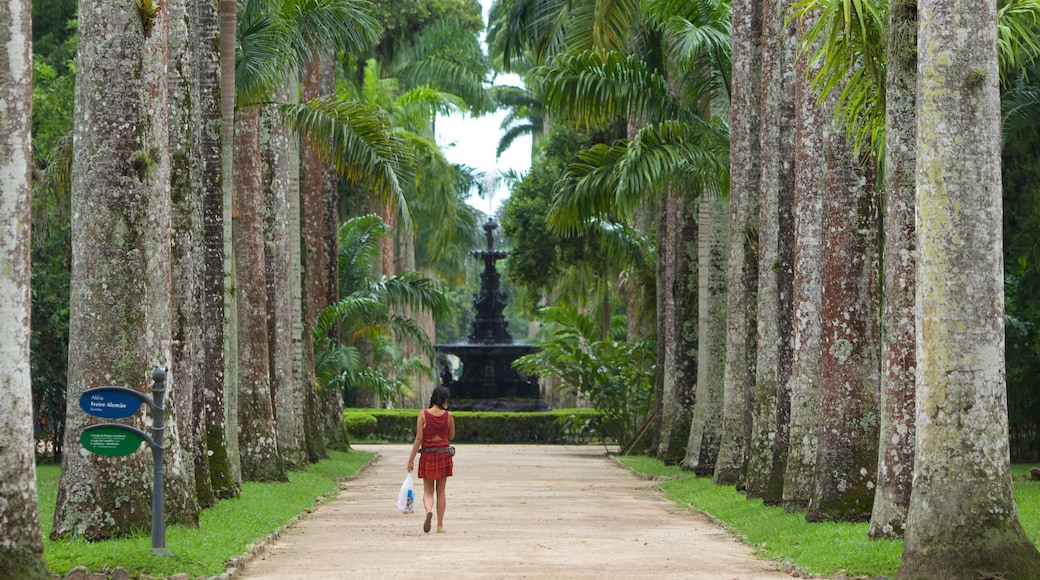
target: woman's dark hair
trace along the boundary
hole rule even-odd
[[[438,386],[433,390],[430,401],[430,407],[435,405],[443,409],[447,410],[447,403],[450,396],[450,390],[444,386]]]

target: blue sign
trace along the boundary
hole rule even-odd
[[[124,418],[136,414],[142,403],[149,402],[148,396],[128,388],[115,386],[107,386],[89,389],[80,396],[80,406],[86,413],[103,418]]]

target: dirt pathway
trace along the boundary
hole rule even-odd
[[[755,559],[749,548],[701,516],[679,510],[654,489],[652,483],[637,478],[608,459],[600,446],[531,446],[459,445],[453,477],[447,483],[446,533],[424,534],[420,491],[415,514],[405,515],[396,510],[396,496],[404,476],[409,445],[356,445],[358,449],[377,452],[381,457],[359,479],[346,483],[338,498],[319,507],[246,565],[239,579],[365,579],[437,577],[470,578],[607,578],[760,579],[791,578],[773,564]]]

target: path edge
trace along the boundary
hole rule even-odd
[[[247,546],[246,552],[240,556],[229,558],[225,563],[225,571],[218,576],[214,577],[220,580],[232,580],[237,577],[239,570],[243,569],[254,559],[259,556],[284,533],[309,516],[319,507],[338,497],[347,488],[344,484],[358,479],[370,468],[383,457],[379,452],[375,450],[371,459],[361,466],[354,474],[338,480],[339,486],[327,493],[316,498],[314,504],[292,518],[287,522],[256,542]]]

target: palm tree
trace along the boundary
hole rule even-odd
[[[153,18],[164,18],[163,13],[143,13],[135,6],[102,1],[84,8],[80,18],[74,155],[72,177],[72,207],[83,208],[72,215],[73,254],[71,284],[68,399],[75,400],[89,387],[116,384],[146,392],[149,388],[151,368],[171,361],[171,251],[169,234],[171,214],[165,23],[156,26]],[[129,534],[150,524],[150,461],[143,452],[120,459],[74,452],[74,443],[66,445],[52,537],[81,535],[93,540]],[[181,453],[178,420],[190,416],[190,409],[175,409],[173,400],[167,416],[166,452],[174,469],[167,473],[166,497],[170,504],[185,507],[178,515],[189,521],[197,507],[194,487],[186,483],[190,463]],[[75,442],[84,428],[94,420],[69,404],[66,422],[66,441]],[[97,64],[112,55],[93,50],[102,45],[123,47],[114,51],[126,57],[117,68]],[[133,418],[139,428],[147,428],[143,415]]]
[[[379,27],[351,2],[317,2],[310,0],[289,0],[275,4],[258,0],[245,3],[238,21],[240,51],[236,63],[236,84],[239,106],[235,170],[239,215],[236,225],[236,263],[238,274],[240,388],[239,417],[265,432],[274,428],[270,391],[269,341],[267,335],[267,301],[263,218],[258,210],[263,207],[259,128],[260,109],[289,78],[300,73],[313,56],[313,46],[341,47],[355,54],[374,42]],[[354,184],[364,180],[393,204],[401,191],[396,170],[399,141],[392,136],[382,111],[353,100],[336,97],[318,97],[306,103],[276,103],[277,114],[303,135]],[[252,444],[252,450],[240,448],[245,478],[283,478],[273,436],[258,437],[244,422],[240,429],[240,442]],[[321,247],[321,233],[306,238],[309,247]],[[272,263],[284,263],[291,259],[284,254],[271,256]],[[324,283],[320,289],[309,293],[324,296]],[[291,300],[280,300],[276,303],[291,307]],[[269,442],[264,450],[255,446],[261,441]],[[321,207],[307,215],[324,215]],[[308,270],[325,268],[323,261]],[[246,457],[254,459],[247,468]],[[309,331],[305,316],[304,332]]]
[[[502,108],[508,109],[508,113],[503,119],[501,125],[503,132],[496,150],[496,156],[500,156],[511,147],[514,142],[521,137],[528,136],[532,137],[532,151],[536,151],[543,138],[546,130],[546,122],[543,104],[529,88],[503,86],[494,88],[495,99]]]
[[[733,74],[732,82],[731,131],[730,238],[728,260],[727,333],[722,426],[719,452],[713,479],[718,485],[742,485],[751,433],[750,402],[755,374],[756,352],[754,341],[756,323],[753,308],[756,302],[758,272],[757,253],[761,136],[759,117],[761,109],[762,3],[755,0],[743,0],[733,4],[732,50]]]
[[[914,147],[906,145],[914,136],[913,118],[916,66],[916,4],[897,3],[808,1],[799,3],[797,12],[803,17],[818,12],[803,39],[803,52],[822,64],[813,74],[813,84],[825,95],[838,99],[835,119],[845,125],[858,149],[871,149],[883,168],[885,217],[883,315],[883,371],[881,375],[881,425],[878,484],[870,535],[900,535],[909,499],[913,451],[914,329],[914,219],[912,174]],[[998,32],[1002,75],[1006,80],[1037,47],[1032,27],[1036,19],[1036,3],[1009,1],[998,10]]]
[[[684,316],[678,315],[682,297],[672,295],[671,278],[678,282],[692,254],[683,254],[678,243],[667,243],[666,235],[681,239],[683,229],[693,222],[690,211],[680,210],[684,191],[721,192],[717,176],[723,173],[710,144],[720,134],[718,126],[708,122],[714,112],[729,110],[725,90],[728,86],[728,5],[710,3],[693,7],[688,4],[652,3],[658,17],[649,21],[664,30],[663,43],[676,49],[669,57],[696,72],[680,79],[668,77],[635,55],[589,51],[558,55],[554,64],[536,71],[548,108],[569,122],[586,126],[600,126],[615,119],[638,119],[648,124],[630,142],[623,140],[614,145],[599,147],[597,166],[584,161],[578,167],[591,177],[571,195],[566,181],[554,209],[556,224],[580,223],[582,216],[599,211],[631,219],[639,205],[649,202],[644,192],[656,190],[664,182],[667,194],[658,201],[658,338],[665,358],[659,361],[659,410],[655,435],[659,457],[670,462],[688,433],[675,425],[693,388],[695,372],[679,372],[691,347],[678,344],[690,332],[678,332]],[[621,172],[617,186],[598,187],[614,179],[611,169],[599,163],[616,161]],[[676,382],[679,376],[688,377],[684,387]],[[694,287],[679,293],[696,296]]]
[[[919,11],[916,193],[918,219],[916,329],[918,359],[914,483],[908,511],[902,564],[896,578],[1030,577],[1040,564],[1040,553],[1023,532],[1016,511],[1009,460],[1004,353],[1004,300],[1001,230],[991,225],[1001,222],[999,75],[995,5],[987,2],[946,3],[922,0]],[[964,35],[950,35],[951,30],[971,31]]]
[[[432,374],[432,368],[417,358],[409,357],[395,345],[404,339],[416,345],[427,357],[432,356],[432,345],[427,335],[414,319],[398,313],[403,306],[415,311],[429,312],[435,319],[450,315],[452,307],[443,289],[434,281],[412,272],[372,281],[371,266],[378,257],[381,240],[394,232],[377,216],[367,215],[347,220],[339,229],[339,262],[341,299],[324,310],[315,322],[313,337],[317,372],[320,388],[341,391],[349,389],[367,389],[382,399],[397,403],[406,395],[409,388],[403,377],[413,374]],[[373,346],[373,360],[365,361],[359,351],[359,342],[367,339]]]
[[[0,517],[5,523],[0,533],[0,577],[41,579],[49,576],[44,558],[38,508],[34,459],[32,396],[29,353],[30,337],[30,226],[31,110],[32,97],[31,78],[31,3],[15,2],[0,7],[0,19],[8,24],[8,40],[0,51],[0,97],[6,105],[5,129],[9,136],[0,147],[0,167],[6,176],[0,195],[0,222],[5,224],[0,233],[0,316],[4,327],[0,341],[0,363],[6,371],[0,381],[0,390],[5,394],[4,429],[0,430],[0,477],[4,482],[0,508]]]
[[[195,73],[195,60],[192,54],[191,33],[195,28],[195,11],[188,15],[186,2],[180,0],[172,0],[165,5],[170,18],[167,28],[169,37],[168,57],[170,61],[168,86],[170,103],[169,134],[171,160],[172,244],[181,251],[172,252],[172,358],[169,372],[178,379],[179,388],[168,393],[176,408],[192,410],[182,422],[179,432],[181,446],[189,452],[194,468],[184,470],[186,481],[194,493],[187,495],[196,505],[207,506],[215,503],[207,461],[199,461],[200,455],[208,459],[205,438],[204,405],[196,406],[196,401],[204,398],[201,379],[205,372],[204,325],[204,303],[202,299],[202,283],[204,274],[205,247],[203,241],[203,195],[194,185],[204,181],[201,134],[191,129],[200,124],[202,108],[195,107],[199,74]],[[197,525],[198,507],[189,510],[172,504],[168,509],[187,514],[186,525]]]

